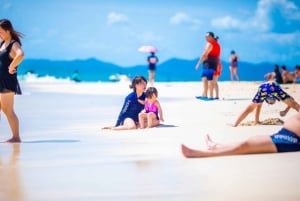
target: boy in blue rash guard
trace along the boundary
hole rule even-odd
[[[285,116],[290,109],[291,108],[292,108],[299,112],[300,108],[300,105],[288,94],[281,88],[279,84],[274,81],[271,81],[263,83],[258,87],[258,90],[252,101],[247,107],[241,114],[233,125],[235,127],[239,125],[241,121],[245,119],[249,113],[250,113],[256,109],[255,114],[255,123],[258,124],[260,123],[259,118],[262,105],[264,101],[269,104],[273,104],[277,101],[283,101],[287,106],[285,110],[281,111],[280,112],[280,116]]]
[[[206,135],[206,139],[207,149],[192,149],[183,144],[181,146],[181,150],[183,155],[188,158],[212,157],[217,156],[239,155],[246,154],[257,154],[270,153],[293,152],[300,151],[300,112],[293,115],[284,122],[283,128],[276,133],[271,135],[261,135],[253,136],[244,141],[231,143],[232,144],[220,144],[212,141],[209,135]]]
[[[133,90],[133,92],[132,92],[126,96],[124,103],[120,112],[116,123],[115,126],[104,127],[103,129],[121,130],[136,129],[138,128],[138,115],[144,108],[144,104],[146,96],[144,92],[146,88],[147,82],[146,78],[142,76],[135,76],[130,86]]]

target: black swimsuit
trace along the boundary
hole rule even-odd
[[[0,93],[10,92],[12,91],[16,93],[14,94],[22,94],[21,89],[19,85],[17,77],[17,73],[13,74],[10,74],[8,68],[13,59],[9,56],[13,43],[17,41],[12,41],[4,50],[0,51]],[[2,42],[0,46],[1,47],[2,46],[4,42]]]

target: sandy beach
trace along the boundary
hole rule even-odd
[[[265,125],[233,127],[229,126],[252,99],[260,82],[220,82],[220,100],[210,101],[202,101],[194,98],[202,93],[202,82],[188,82],[156,83],[164,113],[165,122],[157,128],[122,131],[101,130],[102,127],[114,124],[121,108],[124,98],[130,91],[127,83],[117,83],[21,82],[23,95],[15,97],[15,109],[20,121],[20,131],[23,142],[19,144],[0,143],[0,200],[7,201],[130,201],[197,201],[201,200],[210,201],[240,200],[247,201],[280,201],[285,200],[300,201],[300,175],[296,173],[300,166],[300,152],[273,154],[265,154],[189,159],[184,158],[179,147],[183,143],[194,148],[205,148],[204,137],[208,132],[215,141],[225,143],[239,141],[258,134],[272,134],[279,129],[281,125]],[[272,118],[279,118],[283,121],[297,111],[292,110],[284,117],[279,117],[279,111],[285,109],[285,104],[280,102],[273,105],[263,105],[261,120]],[[5,116],[1,112],[0,133],[0,141],[4,141],[10,137],[10,130]],[[300,84],[282,85],[283,89],[300,102]],[[244,122],[254,121],[254,114],[250,114]]]

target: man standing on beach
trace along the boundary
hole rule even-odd
[[[207,42],[203,53],[200,57],[196,65],[195,69],[198,70],[201,63],[202,64],[203,63],[202,81],[203,83],[203,92],[202,94],[203,98],[207,98],[207,94],[209,90],[210,99],[214,99],[213,98],[214,80],[213,79],[214,73],[217,69],[219,63],[221,50],[220,46],[218,42],[218,38],[216,35],[216,38],[213,32],[207,32],[206,36],[205,37]]]

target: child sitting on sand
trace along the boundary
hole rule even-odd
[[[158,95],[157,89],[154,87],[148,87],[146,91],[146,97],[144,110],[140,113],[139,114],[139,124],[141,129],[154,127],[159,125],[160,123],[160,121],[164,121],[163,116],[163,112],[160,103],[157,99]]]

